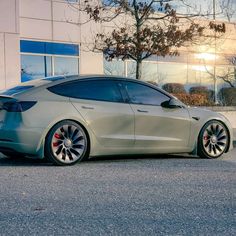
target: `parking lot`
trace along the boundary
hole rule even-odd
[[[56,167],[44,161],[24,159],[17,159],[0,158],[0,235],[112,235],[236,235],[236,148],[230,154],[226,154],[223,159],[215,160],[202,159],[186,156],[144,156],[104,157],[67,167]]]

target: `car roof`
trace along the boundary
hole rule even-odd
[[[54,83],[50,83],[48,87],[50,87],[58,84],[62,84],[67,82],[71,82],[79,80],[84,81],[92,80],[102,78],[100,79],[119,80],[128,81],[142,84],[153,88],[159,91],[169,97],[173,97],[172,95],[160,88],[156,85],[143,81],[131,78],[124,77],[120,76],[108,75],[96,75],[92,74],[94,75],[77,75],[63,76],[65,77],[57,80],[54,80]]]
[[[160,91],[170,97],[172,97],[170,94],[154,85],[153,84],[142,81],[136,79],[119,76],[109,75],[100,75],[102,74],[94,75],[96,74],[90,75],[81,75],[75,74],[77,75],[65,75],[48,77],[41,79],[32,80],[27,82],[22,83],[15,87],[30,87],[32,88],[26,90],[26,91],[15,94],[11,94],[15,97],[22,96],[20,95],[26,94],[30,94],[34,92],[39,89],[46,89],[53,86],[69,82],[71,82],[79,80],[85,81],[97,79],[101,78],[102,79],[108,79],[126,81],[130,81],[146,85]]]

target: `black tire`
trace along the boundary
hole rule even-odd
[[[65,120],[56,124],[49,132],[46,138],[45,143],[45,157],[56,165],[64,166],[68,165],[72,165],[83,160],[87,159],[89,155],[89,139],[87,133],[83,127],[77,123],[73,121],[69,120]]]
[[[218,158],[224,154],[228,147],[230,139],[228,130],[226,126],[221,122],[216,120],[211,120],[206,123],[202,128],[199,135],[198,140],[198,156],[199,156],[203,158],[214,159]]]

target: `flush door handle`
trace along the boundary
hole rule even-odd
[[[82,106],[83,109],[92,110],[94,109],[94,107],[86,106]]]
[[[139,109],[136,111],[143,113],[148,113],[148,111],[147,110],[143,110]]]

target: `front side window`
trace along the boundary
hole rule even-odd
[[[106,80],[95,80],[81,81],[71,82],[65,83],[48,88],[48,90],[56,94],[73,98],[81,99],[96,100],[100,101],[119,102],[123,102],[123,99],[119,90],[119,89],[116,84],[112,81],[108,79]]]
[[[148,86],[141,84],[133,82],[124,82],[124,85],[127,92],[129,96],[130,100],[131,103],[135,104],[152,105],[156,105],[160,106],[162,102],[169,100],[170,98],[166,95]]]

